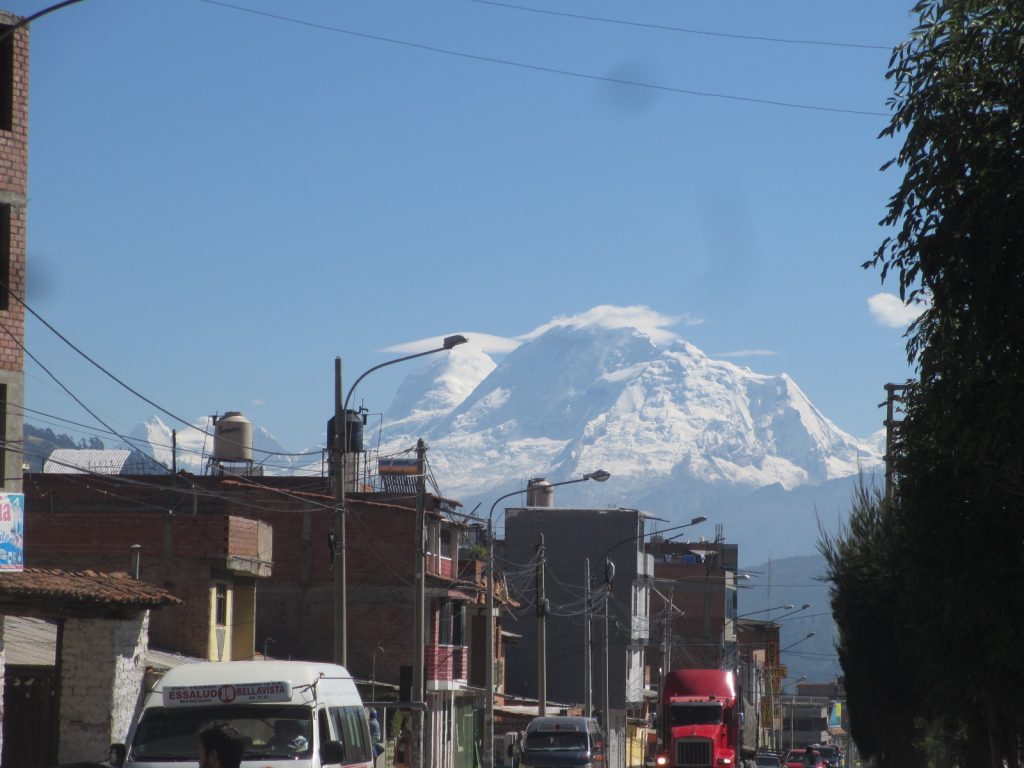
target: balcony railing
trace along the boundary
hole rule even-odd
[[[426,569],[429,574],[451,579],[455,578],[455,565],[453,559],[449,557],[445,557],[437,554],[428,552],[426,555]]]
[[[468,683],[467,646],[438,645],[426,645],[425,650],[425,658],[426,676],[428,683],[443,684]],[[447,687],[445,684],[438,687]]]

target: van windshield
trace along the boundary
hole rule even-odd
[[[586,733],[574,731],[536,731],[527,734],[524,747],[527,751],[582,751],[587,749]]]
[[[308,707],[288,705],[259,705],[192,707],[156,707],[145,710],[132,743],[131,754],[133,760],[155,762],[198,761],[197,733],[202,727],[213,721],[225,722],[241,732],[246,744],[244,759],[291,759],[310,758],[313,746],[311,712]]]

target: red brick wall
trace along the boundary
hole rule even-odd
[[[160,608],[151,614],[150,641],[153,646],[206,658],[209,636],[211,567],[225,562],[228,521],[222,516],[197,517],[162,514],[143,514],[121,511],[81,513],[68,506],[56,505],[52,513],[37,506],[34,514],[25,513],[25,560],[27,566],[71,570],[131,571],[131,544],[141,544],[140,579],[166,588],[185,602],[182,606]]]
[[[115,481],[71,476],[34,474],[26,476],[26,564],[30,566],[127,570],[130,566],[129,544],[143,544],[143,578],[166,587],[187,601],[185,609],[155,611],[153,645],[171,650],[199,647],[195,631],[200,613],[205,626],[209,608],[206,592],[200,597],[197,586],[203,566],[208,581],[213,554],[223,559],[228,515],[266,521],[273,527],[273,576],[256,580],[257,604],[256,648],[262,650],[266,639],[272,657],[325,660],[333,657],[334,577],[327,538],[334,521],[334,506],[325,483],[307,478],[260,478],[263,489],[220,478],[198,477],[191,479],[200,493],[194,497],[186,480],[168,477],[142,477],[149,487],[129,486]],[[385,652],[376,654],[377,680],[397,684],[400,666],[411,664],[415,521],[411,499],[404,508],[350,498],[347,520],[348,628],[348,666],[356,676],[370,678],[375,647],[382,642]],[[230,547],[252,546],[244,525],[231,523]],[[173,547],[165,552],[165,523],[173,520]],[[216,533],[203,525],[212,516],[223,526]],[[197,618],[183,618],[190,605]],[[176,630],[185,636],[180,643],[175,638]]]
[[[12,205],[11,216],[9,284],[11,292],[20,297],[24,297],[25,271],[25,197],[27,193],[28,101],[29,38],[27,29],[23,28],[13,34],[13,90],[11,131],[0,130],[0,192],[7,193],[4,200],[17,199],[19,204]],[[0,333],[0,369],[18,371],[23,370],[23,353],[19,344],[6,333]],[[12,299],[6,311],[0,311],[0,319],[8,330],[20,341],[24,342],[24,311],[20,304]],[[0,19],[0,23],[11,23],[13,18],[4,14]]]

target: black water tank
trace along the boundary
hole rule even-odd
[[[361,415],[358,411],[350,410],[346,412],[347,430],[347,447],[344,449],[346,453],[353,453],[362,452],[363,448],[363,423]],[[334,428],[335,420],[333,416],[328,420],[327,427],[327,445],[330,450],[333,450],[334,442]]]

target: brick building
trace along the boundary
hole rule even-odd
[[[5,493],[18,493],[21,489],[22,454],[6,446],[22,446],[23,430],[24,380],[23,368],[24,308],[18,299],[24,296],[25,279],[28,119],[28,30],[22,27],[0,41],[0,327],[0,405],[0,431],[3,435],[0,485]],[[20,20],[16,16],[0,11],[0,32]]]
[[[206,657],[221,624],[209,621],[218,609],[216,583],[226,586],[226,628],[235,637],[243,631],[241,612],[232,613],[232,600],[254,600],[255,620],[247,634],[253,648],[279,658],[332,659],[335,593],[330,538],[334,520],[334,499],[327,479],[303,477],[201,477],[182,474],[131,478],[37,474],[26,475],[26,562],[34,567],[127,568],[132,544],[142,544],[140,576],[185,598],[185,606],[165,609],[150,624],[153,645]],[[428,750],[454,744],[452,752],[431,754],[432,766],[471,765],[486,641],[479,568],[470,562],[459,572],[459,545],[467,527],[456,519],[454,503],[428,494],[426,506],[426,677]],[[402,667],[412,667],[415,542],[415,496],[401,493],[350,493],[347,498],[347,584],[348,668],[359,680],[399,685]],[[273,566],[270,570],[269,530],[273,532]]]
[[[27,474],[25,556],[27,565],[42,568],[121,571],[132,569],[133,545],[139,545],[139,579],[160,585],[182,599],[183,604],[155,614],[149,624],[150,641],[154,646],[171,649],[190,656],[215,660],[235,660],[253,658],[256,648],[256,583],[271,576],[272,530],[267,523],[222,511],[207,515],[183,514],[182,508],[191,512],[191,499],[178,493],[173,501],[150,489],[138,489],[136,505],[147,511],[140,514],[125,497],[116,503],[114,494],[123,494],[125,490],[91,476]]]
[[[651,596],[651,615],[661,626],[657,635],[660,639],[665,637],[665,622],[669,622],[670,658],[663,660],[664,641],[652,650],[652,664],[659,668],[718,668],[723,662],[723,654],[727,646],[734,646],[736,640],[734,622],[737,607],[736,574],[738,552],[736,544],[700,541],[696,542],[649,542],[645,549],[654,559],[654,575],[660,589]]]

